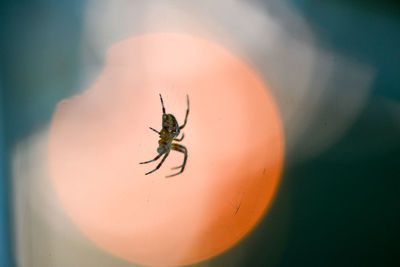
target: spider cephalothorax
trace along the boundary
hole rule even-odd
[[[173,174],[165,177],[171,177],[182,173],[185,167],[187,158],[187,151],[186,147],[177,143],[173,143],[171,142],[176,141],[180,142],[184,139],[184,133],[180,139],[176,138],[179,134],[180,130],[184,128],[186,124],[189,111],[189,98],[187,95],[187,109],[183,125],[179,126],[179,125],[174,115],[170,114],[166,114],[164,105],[163,100],[160,93],[160,98],[162,106],[163,115],[162,116],[162,128],[160,132],[150,127],[150,129],[158,133],[160,138],[158,142],[159,146],[157,149],[158,155],[154,159],[144,162],[140,162],[140,164],[144,164],[152,162],[158,160],[163,154],[164,156],[156,168],[151,171],[146,173],[146,175],[151,173],[159,169],[169,154],[171,149],[177,151],[184,153],[184,160],[182,165],[172,168],[173,169],[181,169],[178,173]]]

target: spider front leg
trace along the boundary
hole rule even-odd
[[[175,176],[183,172],[186,164],[188,154],[187,151],[186,147],[182,145],[174,143],[171,144],[171,149],[182,153],[184,154],[184,159],[182,165],[176,167],[170,168],[172,169],[176,169],[180,168],[182,169],[178,172],[174,174],[166,176],[167,178],[170,177]]]
[[[166,113],[164,103],[162,97],[162,96],[163,95],[159,94],[162,106],[162,110],[164,115]]]
[[[149,127],[149,128],[160,135],[160,132],[151,127]]]
[[[182,129],[184,128],[187,122],[187,118],[189,113],[189,107],[190,109],[189,104],[189,98],[187,94],[187,108],[185,117],[184,122],[184,124],[178,128]]]

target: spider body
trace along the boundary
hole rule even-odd
[[[160,98],[162,106],[163,115],[162,116],[162,128],[160,132],[150,127],[150,129],[154,131],[159,134],[159,139],[158,143],[159,145],[157,149],[158,155],[154,159],[144,162],[140,162],[140,164],[144,164],[152,162],[158,160],[163,154],[164,156],[156,168],[151,171],[146,173],[147,175],[155,171],[160,168],[163,163],[170,153],[171,149],[180,152],[184,154],[184,160],[182,165],[172,168],[173,169],[181,169],[178,173],[173,174],[165,177],[171,177],[182,173],[185,167],[187,158],[187,150],[184,146],[177,143],[173,143],[174,140],[179,142],[184,139],[184,133],[180,139],[176,138],[180,134],[180,130],[184,128],[186,124],[189,111],[189,99],[187,95],[187,109],[185,117],[184,124],[180,127],[174,115],[166,113],[163,101],[161,94],[160,93]]]
[[[164,114],[163,116],[162,129],[159,133],[160,138],[158,142],[159,146],[157,150],[158,153],[162,153],[161,152],[170,150],[171,148],[172,141],[179,135],[180,131],[178,123],[175,117],[171,114]]]

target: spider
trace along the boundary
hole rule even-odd
[[[184,154],[184,159],[182,165],[171,168],[174,169],[180,169],[180,171],[174,174],[166,176],[167,178],[170,177],[175,176],[183,172],[186,164],[187,156],[187,151],[186,147],[177,143],[173,143],[174,140],[179,142],[183,140],[184,136],[183,132],[181,139],[175,138],[180,134],[180,130],[184,128],[186,124],[189,111],[189,98],[187,94],[187,108],[185,117],[183,125],[179,126],[177,121],[173,114],[166,114],[164,105],[163,100],[161,94],[159,94],[161,102],[163,115],[162,116],[162,128],[160,132],[149,126],[150,129],[159,134],[160,139],[158,140],[159,146],[157,149],[158,155],[154,159],[144,162],[140,162],[140,164],[144,164],[152,162],[157,160],[163,155],[164,155],[162,159],[156,167],[155,169],[144,174],[146,175],[150,174],[159,169],[163,163],[170,153],[171,149],[180,152]]]

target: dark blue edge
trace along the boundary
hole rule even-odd
[[[12,252],[11,238],[12,234],[11,223],[11,218],[12,218],[10,206],[10,196],[11,198],[9,178],[7,178],[6,149],[5,135],[4,120],[4,106],[2,78],[0,74],[0,267],[8,267],[15,266],[13,259]]]

